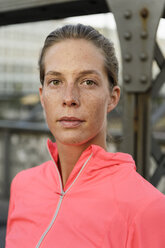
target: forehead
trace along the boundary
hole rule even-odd
[[[65,71],[70,70],[82,70],[98,70],[103,73],[105,72],[104,60],[104,56],[101,50],[102,49],[97,48],[92,42],[84,40],[85,39],[66,39],[66,40],[56,43],[52,46],[48,48],[45,54],[44,62],[45,68],[45,73],[50,70],[61,70]]]

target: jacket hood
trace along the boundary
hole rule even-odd
[[[106,167],[119,166],[125,165],[133,167],[135,170],[136,168],[135,163],[131,155],[124,153],[119,152],[113,153],[105,151],[103,148],[97,145],[90,145],[81,155],[79,159],[74,168],[74,170],[79,170],[84,162],[85,162],[90,155],[92,155],[90,160],[93,162],[92,170],[96,170],[101,169]],[[53,141],[49,140],[47,142],[48,149],[50,153],[52,158],[57,165],[58,158],[58,155],[57,144],[52,142]]]

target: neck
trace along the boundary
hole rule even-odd
[[[92,144],[98,145],[102,147],[106,150],[106,143],[104,142],[89,142],[82,145],[66,145],[56,141],[59,155],[59,167],[61,175],[63,186],[64,187],[70,174],[74,167],[84,150]]]

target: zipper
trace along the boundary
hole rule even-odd
[[[60,199],[58,203],[57,208],[53,217],[53,218],[50,223],[47,229],[46,230],[42,235],[36,247],[37,248],[39,248],[43,240],[49,231],[53,224],[56,218],[60,208],[64,195],[65,192],[62,192],[64,193],[60,195]]]
[[[42,235],[38,243],[37,244],[36,248],[39,248],[41,246],[42,242],[43,241],[45,237],[48,233],[55,221],[57,216],[60,209],[61,204],[65,194],[67,193],[76,181],[80,175],[86,165],[92,156],[93,154],[92,152],[91,154],[88,158],[83,165],[81,169],[77,175],[75,179],[66,191],[63,190],[62,184],[61,177],[54,160],[53,159],[51,155],[51,157],[55,165],[55,167],[57,171],[59,178],[61,188],[61,192],[59,201],[54,215],[49,225],[45,231]]]

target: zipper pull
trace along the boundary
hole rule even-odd
[[[62,189],[62,192],[60,194],[61,198],[63,198],[65,194],[65,193]]]
[[[61,197],[62,197],[66,194],[65,193],[64,191],[60,192],[54,192]]]

